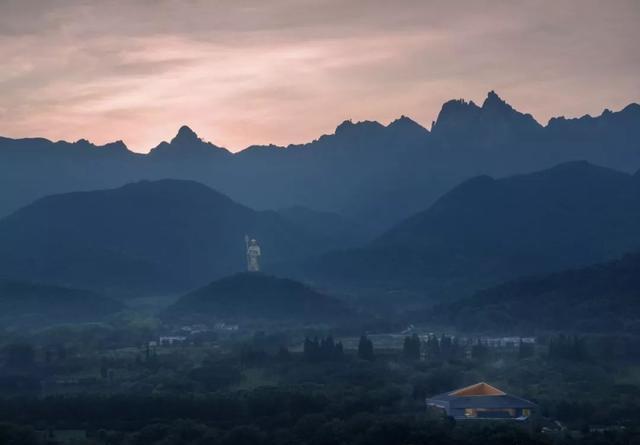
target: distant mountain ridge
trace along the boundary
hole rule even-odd
[[[453,135],[458,138],[466,133],[481,133],[488,130],[499,131],[506,133],[510,131],[534,133],[544,129],[530,114],[525,114],[516,110],[497,95],[494,91],[490,91],[481,107],[477,106],[473,101],[455,100],[445,103],[432,128],[432,132],[440,137]]]
[[[480,288],[518,277],[584,266],[608,260],[640,247],[640,177],[589,164],[583,161],[567,163],[534,173],[498,179],[482,176],[466,181],[443,196],[432,206],[398,224],[375,240],[361,248],[343,250],[325,254],[290,267],[291,276],[329,285],[377,288],[404,288],[420,290],[432,298],[464,296]]]
[[[168,143],[163,141],[157,146],[151,149],[148,156],[153,157],[160,157],[164,156],[177,158],[182,157],[192,157],[213,155],[216,156],[229,156],[232,154],[226,149],[204,141],[198,137],[196,133],[187,126],[182,126],[174,138]]]
[[[291,260],[347,244],[350,228],[337,216],[323,215],[324,233],[309,224],[315,219],[312,211],[305,211],[306,219],[280,214],[274,211],[254,211],[197,182],[181,180],[140,181],[115,189],[53,195],[37,201],[0,221],[0,276],[18,280],[29,280],[103,291],[118,295],[176,292],[192,288],[214,279],[245,269],[244,236],[249,235],[259,240],[263,250],[263,263]]]
[[[97,146],[81,140],[75,143],[53,142],[42,139],[0,139],[0,215],[10,213],[40,197],[54,193],[116,187],[132,181],[171,178],[196,180],[216,189],[243,204],[260,210],[302,206],[321,211],[336,212],[369,226],[371,231],[384,229],[401,219],[426,207],[446,191],[463,180],[482,174],[501,176],[528,172],[550,167],[561,162],[583,159],[596,164],[629,172],[640,167],[640,106],[632,104],[617,112],[605,111],[601,116],[573,119],[555,118],[543,127],[529,115],[515,110],[494,92],[490,92],[481,106],[461,100],[446,102],[430,131],[404,116],[386,126],[373,121],[358,122],[344,121],[333,134],[324,135],[309,143],[282,147],[272,146],[252,146],[236,154],[202,140],[188,127],[182,127],[170,142],[163,142],[146,155],[131,153],[122,142]]]

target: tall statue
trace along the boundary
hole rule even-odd
[[[248,235],[245,235],[245,239],[247,262],[247,270],[250,272],[260,272],[259,259],[261,255],[261,251],[260,247],[255,239],[249,239]]]

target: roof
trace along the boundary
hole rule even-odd
[[[507,395],[504,392],[484,382],[479,383],[462,388],[449,393],[450,396],[460,397],[465,396],[492,396]]]
[[[484,382],[481,382],[476,384],[449,392],[437,395],[427,399],[427,403],[447,403],[451,409],[476,408],[532,408],[536,406],[534,403],[522,398],[508,394]]]

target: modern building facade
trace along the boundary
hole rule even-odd
[[[524,420],[530,417],[536,407],[534,403],[516,396],[508,394],[484,382],[476,384],[449,392],[437,395],[426,399],[427,407],[443,410],[447,415],[459,420],[465,419],[501,419]]]

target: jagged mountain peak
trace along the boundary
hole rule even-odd
[[[396,125],[404,125],[408,124],[410,125],[417,124],[415,121],[408,117],[404,115],[401,115],[401,116],[390,123],[389,126]]]
[[[126,145],[122,140],[118,140],[113,142],[109,142],[103,145],[97,145],[90,141],[84,138],[81,138],[71,144],[76,147],[82,149],[91,149],[106,150],[110,152],[122,152],[131,153]],[[68,144],[67,142],[63,141],[58,141],[57,144]]]
[[[515,109],[503,99],[492,89],[488,94],[482,106],[482,112],[487,113],[500,114],[504,116],[507,116],[511,119],[515,119],[527,124],[528,125],[532,125],[539,127],[540,125],[533,117],[530,113],[523,113]]]
[[[189,127],[183,124],[179,129],[175,137],[171,141],[172,144],[177,143],[183,143],[187,142],[189,143],[201,141],[197,134]]]
[[[483,102],[482,109],[505,109],[512,110],[514,109],[493,90],[488,92],[487,96]]]
[[[401,117],[391,122],[386,128],[410,129],[419,129],[428,132],[428,130],[418,123],[412,119],[402,114]]]
[[[477,111],[481,108],[472,100],[468,101],[464,99],[460,98],[461,99],[453,99],[446,102],[442,105],[441,109],[440,114],[451,112],[467,111],[468,110],[473,111]]]
[[[443,104],[436,120],[432,126],[432,131],[453,129],[470,124],[471,121],[475,119],[481,109],[472,101],[467,101],[463,99],[454,99],[448,101]]]
[[[175,137],[169,143],[163,142],[151,150],[150,154],[155,156],[160,155],[174,157],[181,156],[187,154],[191,156],[206,156],[212,154],[222,154],[229,155],[230,153],[225,148],[217,146],[209,142],[203,140],[189,127],[183,124],[179,129]]]
[[[369,120],[354,122],[350,119],[344,121],[336,127],[335,133],[336,135],[343,134],[347,134],[353,131],[358,130],[370,130],[381,129],[385,127],[377,121],[369,121]]]
[[[433,127],[434,131],[438,130],[448,132],[486,132],[493,133],[497,131],[503,136],[508,132],[510,125],[515,129],[535,130],[542,127],[530,114],[520,113],[510,105],[493,90],[490,90],[480,108],[472,101],[468,102],[462,99],[449,101],[444,104]]]
[[[126,152],[129,152],[129,150],[125,143],[121,140],[116,140],[118,141],[111,142],[106,144],[101,147],[112,151]]]
[[[612,111],[606,107],[601,114],[597,116],[593,116],[590,114],[585,114],[580,117],[574,118],[568,118],[564,116],[558,116],[550,118],[547,124],[547,127],[554,130],[559,129],[563,129],[570,126],[576,129],[584,130],[588,126],[595,128],[599,125],[615,122],[627,122],[631,124],[640,117],[640,105],[636,103],[631,103],[618,111]]]

